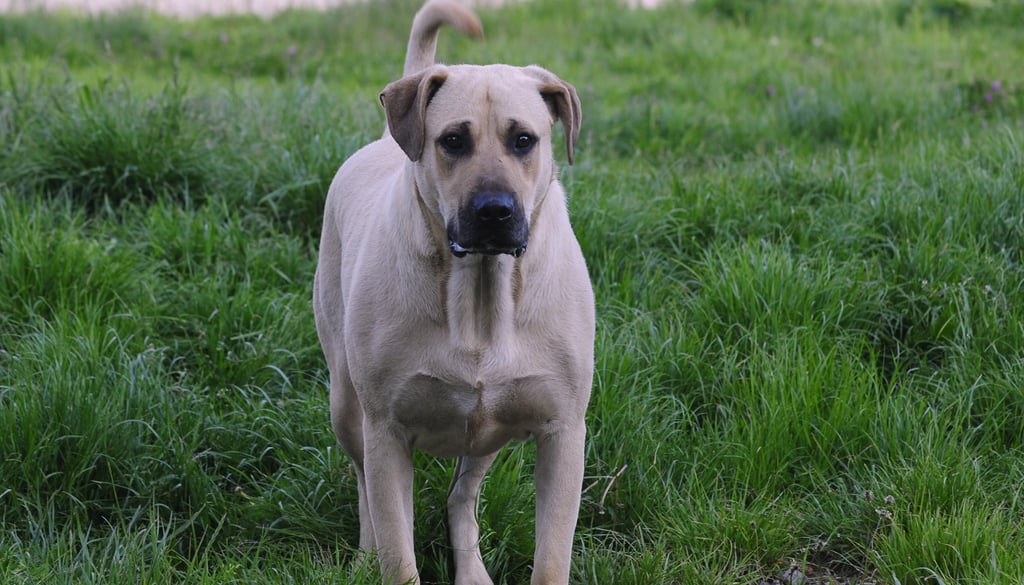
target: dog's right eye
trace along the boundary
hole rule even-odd
[[[522,134],[517,136],[514,143],[514,147],[516,151],[523,152],[528,151],[532,147],[534,143],[534,137],[528,134]]]
[[[454,134],[448,134],[442,137],[441,142],[442,147],[450,154],[462,154],[466,149],[466,141],[463,135],[452,133]]]

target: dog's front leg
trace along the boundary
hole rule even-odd
[[[364,421],[364,437],[366,454],[364,468],[368,504],[384,584],[420,584],[416,568],[413,535],[413,465],[411,448],[388,431],[385,424],[373,425]]]
[[[448,507],[450,540],[453,548],[456,570],[455,585],[493,585],[483,563],[479,548],[479,526],[476,518],[481,484],[487,471],[500,451],[480,457],[470,456],[459,457],[448,498]]]
[[[536,521],[536,547],[531,585],[564,585],[568,583],[574,535],[578,515],[584,468],[584,448],[586,432],[585,424],[581,420],[578,425],[537,437],[537,462],[535,472],[537,496]]]

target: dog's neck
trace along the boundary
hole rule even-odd
[[[430,242],[426,256],[433,259],[430,263],[438,269],[432,272],[442,279],[442,301],[448,324],[449,334],[456,347],[477,353],[486,347],[497,347],[513,331],[515,302],[520,278],[519,260],[509,255],[472,254],[459,258],[455,257],[449,249],[444,225],[424,202],[418,188],[415,188],[417,207],[424,222],[426,241]]]
[[[515,284],[518,273],[515,259],[507,255],[470,255],[463,258],[453,258],[446,285],[446,307],[450,334],[458,346],[474,351],[502,345],[501,341],[511,334],[514,320]]]

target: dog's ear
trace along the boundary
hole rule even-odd
[[[389,132],[412,162],[419,161],[423,151],[425,138],[425,111],[431,99],[447,78],[447,72],[443,67],[435,66],[397,80],[387,85],[379,96],[381,102],[385,110]]]
[[[569,164],[574,164],[574,148],[579,136],[582,119],[581,106],[577,91],[574,87],[546,69],[536,66],[529,66],[524,69],[540,82],[539,90],[554,118],[562,122],[566,141],[567,156]]]

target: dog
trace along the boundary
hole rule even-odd
[[[437,34],[445,23],[473,37],[483,33],[476,15],[452,0],[429,0],[417,14],[411,29],[403,77],[387,85],[379,96],[387,118],[384,136],[353,154],[338,171],[327,193],[313,299],[316,327],[330,373],[330,422],[339,442],[354,463],[359,498],[360,548],[377,555],[385,583],[419,583],[413,539],[413,449],[458,460],[446,504],[458,585],[492,584],[479,550],[476,511],[482,480],[502,447],[511,440],[535,439],[536,537],[532,584],[567,584],[584,471],[585,417],[593,377],[595,320],[594,297],[584,257],[570,225],[564,189],[558,179],[551,138],[555,122],[563,124],[568,163],[572,164],[581,124],[580,100],[574,87],[540,66],[434,64]]]

